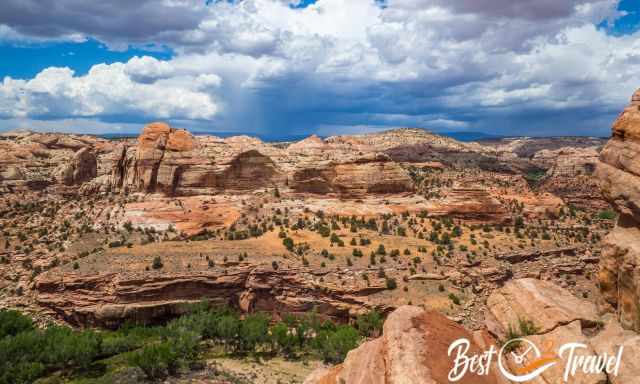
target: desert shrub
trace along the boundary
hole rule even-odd
[[[356,320],[356,325],[360,335],[367,337],[376,337],[380,335],[382,331],[382,327],[384,323],[384,319],[381,313],[374,309],[368,313],[363,315],[358,316]]]
[[[392,290],[396,289],[397,287],[397,283],[395,279],[393,278],[386,278],[386,285],[387,289]]]
[[[456,305],[460,305],[461,302],[459,297],[453,293],[449,293],[448,298]]]
[[[123,241],[115,240],[117,241],[113,241],[108,244],[109,247],[112,248],[120,247],[124,245],[124,243]]]
[[[294,246],[294,242],[292,238],[287,237],[283,239],[283,244],[287,250],[292,251],[293,251]]]
[[[509,324],[507,331],[505,340],[502,342],[506,343],[512,340],[521,338],[527,336],[535,335],[539,332],[539,328],[535,325],[533,321],[519,316],[518,320],[518,324],[516,325]],[[520,344],[519,342],[511,342],[506,349],[508,351],[514,350],[518,348]]]
[[[603,210],[605,211],[600,211],[598,214],[598,218],[602,220],[612,220],[616,218],[616,214],[614,211],[610,210]]]

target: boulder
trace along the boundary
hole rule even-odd
[[[640,383],[640,361],[637,357],[640,353],[640,335],[632,331],[623,329],[615,318],[611,316],[605,321],[602,331],[599,334],[592,338],[589,342],[595,352],[599,355],[607,354],[609,356],[615,355],[621,346],[624,348],[622,355],[622,359],[620,364],[621,368],[618,375],[609,375],[608,380],[612,384]]]
[[[601,324],[596,305],[576,297],[566,290],[550,282],[528,278],[510,281],[488,297],[485,324],[490,333],[506,343],[510,337],[524,337],[544,351],[559,357],[559,349],[566,343],[583,343],[586,347],[576,351],[576,356],[596,356],[597,352],[592,345],[590,334],[597,332],[597,326]],[[568,361],[565,354],[559,363],[546,370],[539,376],[527,382],[543,384],[562,382],[565,368]],[[569,382],[598,384],[606,382],[607,378],[604,373],[585,373],[580,370]],[[516,362],[511,354],[507,354],[507,362],[510,372],[523,365]],[[533,325],[525,333],[521,327],[522,322],[529,322]],[[524,364],[533,362],[526,358]],[[632,369],[623,366],[622,370]]]
[[[568,324],[576,321],[588,323],[596,323],[599,317],[597,309],[595,305],[584,300],[579,299],[566,290],[550,282],[529,278],[512,280],[496,291],[487,300],[487,328],[499,338],[504,339],[510,326],[517,328],[519,320],[533,320],[540,333],[545,333],[555,329],[559,325]]]
[[[470,341],[470,354],[479,353],[485,349],[477,343],[473,335],[461,326],[435,311],[426,311],[416,306],[402,306],[389,315],[384,325],[382,337],[364,343],[349,353],[343,364],[329,369],[323,368],[308,377],[304,384],[337,384],[341,383],[358,384],[424,384],[449,383],[448,376],[453,364],[452,360],[448,355],[448,349],[451,343],[463,337]],[[457,382],[465,384],[500,383],[501,381],[492,370],[489,375],[479,375],[469,372]]]

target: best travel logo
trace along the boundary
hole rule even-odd
[[[590,355],[581,353],[588,349],[587,345],[580,343],[568,343],[561,345],[555,353],[553,341],[544,341],[540,349],[533,341],[523,338],[513,339],[502,345],[499,350],[494,346],[479,354],[469,354],[471,344],[469,340],[464,337],[453,342],[448,349],[448,356],[453,357],[454,364],[449,373],[448,378],[450,382],[456,382],[462,379],[466,374],[471,373],[478,375],[489,375],[492,366],[497,360],[498,371],[507,379],[517,383],[529,381],[541,375],[550,368],[557,365],[563,366],[563,381],[567,383],[580,372],[587,374],[599,374],[603,372],[609,375],[617,376],[619,371],[624,347],[620,346],[615,355]]]

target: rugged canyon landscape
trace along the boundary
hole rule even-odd
[[[640,90],[614,123],[611,138],[571,137],[536,138],[518,137],[464,143],[420,129],[395,129],[377,133],[326,137],[311,136],[298,142],[264,142],[254,137],[197,135],[158,121],[142,127],[137,138],[106,139],[95,136],[16,130],[0,134],[0,332],[0,353],[0,382],[91,383],[163,381],[173,383],[446,383],[453,363],[446,348],[464,336],[478,352],[521,336],[557,348],[568,342],[584,343],[584,355],[611,355],[624,345],[619,373],[577,374],[570,383],[640,383],[640,276]],[[42,349],[59,347],[61,358],[21,357],[15,353],[20,336],[39,338]],[[468,372],[461,383],[510,383],[495,370],[486,375]],[[564,369],[557,365],[535,378],[534,383],[561,383]]]

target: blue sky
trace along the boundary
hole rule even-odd
[[[6,0],[0,20],[0,131],[16,128],[93,132],[136,132],[147,121],[162,120],[194,130],[253,133],[265,136],[348,133],[406,126],[442,131],[477,131],[507,135],[607,135],[612,120],[640,84],[640,38],[640,2],[636,0],[358,0],[256,0],[175,2],[144,0],[135,3],[119,0],[83,4],[66,0]]]
[[[0,42],[0,78],[7,76],[19,79],[27,79],[35,77],[39,72],[50,66],[71,68],[79,75],[85,75],[91,67],[98,63],[110,63],[127,61],[135,56],[152,56],[159,59],[166,60],[172,57],[171,51],[168,47],[162,50],[154,48],[147,50],[143,48],[129,48],[123,51],[110,50],[106,45],[92,39],[81,42],[35,43],[23,43],[19,44],[8,42]]]
[[[608,27],[605,22],[604,26],[610,34],[621,35],[634,33],[640,29],[640,1],[634,0],[622,0],[618,6],[618,10],[626,12],[629,14],[619,18]]]

